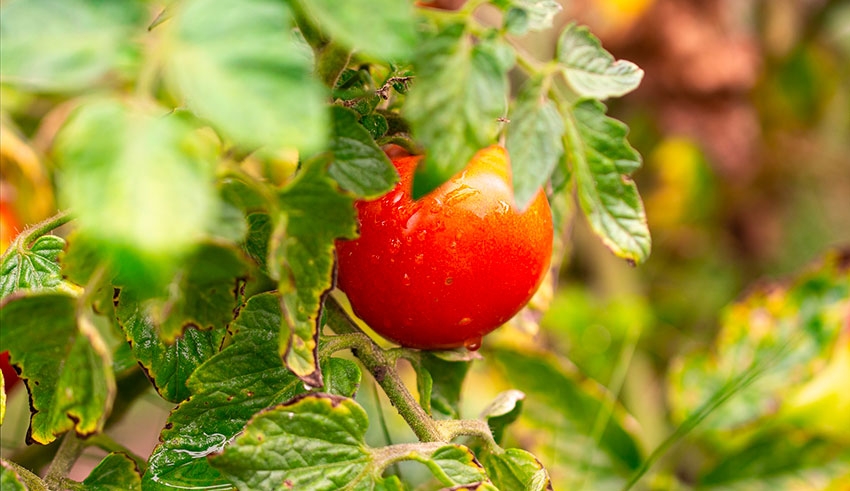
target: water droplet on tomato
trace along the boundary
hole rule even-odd
[[[395,205],[403,198],[404,194],[402,191],[398,191],[392,195],[391,200],[392,204]]]
[[[424,255],[422,254],[417,254],[414,259],[415,263],[419,265],[423,264],[424,262]]]
[[[430,204],[429,211],[432,213],[438,213],[442,210],[443,206],[442,200],[438,199],[434,199],[434,201]]]
[[[468,317],[463,317],[459,322],[459,326],[464,326],[469,325],[472,321],[472,319]]]
[[[446,227],[442,220],[436,220],[433,227],[434,231],[437,232],[444,230]]]
[[[372,254],[369,259],[372,264],[376,264],[380,263],[380,256],[376,254]]]
[[[474,337],[464,341],[464,346],[467,350],[472,351],[477,351],[481,347],[482,339],[481,337]]]
[[[402,281],[403,285],[406,286],[410,286],[412,282],[410,277],[409,274],[405,273],[403,276]]]
[[[499,208],[498,212],[503,215],[506,214],[510,211],[510,207],[509,203],[508,203],[503,200],[499,200],[500,207]]]
[[[417,238],[419,241],[423,241],[426,239],[427,235],[427,230],[423,229],[417,232]]]
[[[390,240],[390,252],[393,253],[398,253],[401,247],[401,240],[395,237]]]
[[[453,278],[451,277],[447,277],[445,281],[445,285],[451,285],[453,282]]]

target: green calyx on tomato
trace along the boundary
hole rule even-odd
[[[548,268],[552,251],[553,231],[551,211],[542,189],[525,211],[519,210],[514,202],[508,156],[503,147],[492,146],[478,152],[464,170],[434,191],[416,201],[411,198],[412,178],[421,156],[397,156],[392,160],[401,177],[396,187],[378,200],[357,202],[361,236],[357,240],[337,240],[338,286],[348,297],[354,312],[379,334],[403,346],[423,349],[478,348],[484,335],[506,322],[526,304],[539,286]]]

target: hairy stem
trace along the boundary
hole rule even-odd
[[[388,358],[384,351],[367,336],[359,330],[340,305],[333,297],[329,296],[325,304],[325,315],[328,326],[339,335],[359,334],[355,336],[346,338],[353,353],[369,371],[384,391],[401,416],[422,442],[435,442],[447,440],[437,424],[425,411],[403,383],[393,361]]]
[[[342,72],[347,67],[351,54],[348,50],[325,35],[300,0],[290,0],[290,7],[299,29],[307,42],[313,49],[315,57],[315,70],[318,77],[327,87],[333,88]]]
[[[45,483],[49,489],[64,489],[64,481],[86,446],[85,442],[78,437],[74,431],[69,431],[64,437],[57,453],[48,468],[44,479]]]
[[[17,236],[10,246],[0,258],[0,261],[4,259],[15,250],[22,254],[35,240],[53,230],[71,221],[74,217],[67,211],[61,211],[55,215],[37,224],[31,226],[26,229]]]

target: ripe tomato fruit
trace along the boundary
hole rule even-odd
[[[1,370],[4,378],[4,386],[6,391],[9,392],[15,387],[19,380],[19,377],[16,371],[11,365],[9,360],[10,356],[8,351],[0,352],[0,372]]]
[[[401,178],[396,187],[380,199],[356,203],[360,224],[359,239],[337,241],[338,287],[347,294],[354,312],[379,334],[404,346],[425,349],[445,349],[463,346],[477,350],[483,336],[508,320],[525,305],[539,286],[549,265],[552,250],[553,228],[549,204],[542,189],[525,211],[519,211],[514,202],[508,156],[502,147],[492,146],[478,152],[463,171],[434,191],[416,201],[411,198],[413,174],[421,156],[405,156],[392,159]]]
[[[5,201],[0,201],[0,254],[2,254],[9,246],[21,229],[15,213]],[[13,390],[19,379],[17,373],[10,364],[8,351],[0,352],[0,370],[3,373],[6,392]]]

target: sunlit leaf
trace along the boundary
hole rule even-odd
[[[116,390],[110,355],[89,313],[78,316],[76,298],[64,293],[49,292],[18,293],[7,297],[0,304],[0,324],[3,328],[3,334],[0,338],[0,351],[10,351],[10,361],[21,369],[21,377],[26,383],[31,396],[31,417],[27,441],[48,444],[65,431],[72,430],[83,436],[90,435],[102,430]]]
[[[135,0],[118,0],[107,2],[90,0],[12,0],[3,2],[0,8],[0,79],[3,83],[40,91],[75,91],[92,88],[96,84],[107,85],[115,83],[114,76],[128,68],[135,62],[140,46],[134,40],[143,33],[148,12],[143,2]]]
[[[506,147],[510,156],[512,170],[515,198],[520,208],[525,209],[547,181],[564,153],[563,140],[564,126],[563,119],[554,104],[544,96],[540,81],[534,80],[525,85],[519,95],[509,116],[510,122],[507,128]]]
[[[643,205],[635,184],[629,176],[641,166],[641,156],[626,142],[627,126],[605,115],[605,107],[595,100],[583,100],[573,107],[567,130],[568,156],[571,163],[580,206],[595,233],[614,254],[634,263],[644,262],[650,254],[651,240]]]
[[[218,471],[209,466],[206,455],[219,450],[240,431],[253,415],[264,408],[287,401],[293,397],[306,391],[302,382],[284,367],[278,353],[278,342],[281,320],[280,297],[273,294],[263,294],[250,298],[230,328],[233,336],[230,344],[194,371],[187,384],[193,396],[181,404],[170,416],[161,436],[161,443],[154,451],[149,461],[150,466],[145,476],[146,486],[162,485],[162,490],[169,486],[205,486],[224,483]],[[322,365],[328,387],[324,390],[341,395],[353,396],[360,382],[360,371],[349,361],[332,358]]]
[[[527,451],[520,449],[512,448],[506,450],[502,453],[491,453],[486,455],[483,462],[493,483],[501,489],[510,489],[534,491],[552,490],[551,480],[539,460]]]
[[[56,158],[62,171],[60,188],[64,204],[75,210],[80,233],[100,243],[100,256],[109,260],[116,271],[118,284],[143,288],[148,296],[158,295],[187,250],[202,236],[215,212],[215,190],[213,186],[212,145],[204,138],[180,115],[142,111],[113,100],[97,100],[86,104],[76,111],[58,134],[55,149]]]
[[[292,32],[292,23],[285,3],[273,0],[189,0],[181,5],[165,28],[169,29],[166,76],[176,86],[189,108],[214,126],[237,144],[248,148],[263,147],[273,150],[289,147],[297,147],[307,152],[320,148],[326,137],[324,130],[327,120],[323,99],[325,90],[311,75],[310,59],[303,57]]]
[[[839,399],[830,400],[827,411],[816,411],[816,420],[807,425],[805,418],[794,417],[795,410],[792,406],[801,402],[795,389],[802,389],[820,373],[830,369],[824,362],[839,339],[850,305],[850,271],[839,255],[830,253],[821,265],[799,276],[789,286],[767,285],[754,289],[743,299],[725,310],[714,353],[697,352],[678,358],[671,370],[669,392],[675,421],[682,422],[719,393],[732,390],[724,404],[717,408],[702,424],[704,429],[728,430],[776,413],[781,408],[800,425],[816,428],[829,417]],[[834,391],[846,393],[845,380],[836,380],[839,385]],[[817,402],[810,397],[806,404]],[[829,388],[821,394],[828,396]],[[784,401],[790,406],[782,407]]]
[[[519,416],[522,410],[523,402],[526,396],[522,391],[512,389],[498,394],[495,399],[482,410],[480,417],[487,421],[496,442],[500,443],[503,436],[505,427],[515,421]]]
[[[333,157],[328,173],[343,188],[353,192],[362,198],[376,198],[389,191],[398,180],[398,174],[387,157],[374,141],[368,132],[358,123],[356,113],[351,110],[335,105],[332,109],[333,133],[331,140],[331,149]]]
[[[643,71],[633,63],[623,60],[617,60],[603,49],[599,41],[587,27],[570,24],[563,31],[558,41],[557,50],[557,59],[560,64],[568,82],[579,96],[598,99],[621,96],[637,88],[643,76]]]
[[[10,250],[0,265],[0,300],[17,290],[36,290],[53,288],[59,285],[62,280],[59,263],[57,259],[65,245],[65,241],[57,236],[46,235],[35,240],[32,245],[22,251]]]
[[[507,8],[505,15],[505,24],[510,33],[521,35],[529,31],[543,31],[552,27],[554,17],[563,9],[562,5],[554,0],[507,0],[498,3],[503,4],[503,8]]]
[[[411,123],[416,137],[426,149],[426,158],[417,170],[414,180],[414,197],[419,197],[434,189],[465,167],[470,158],[479,150],[494,143],[500,126],[498,119],[505,116],[508,87],[507,72],[511,64],[500,58],[498,50],[488,43],[474,44],[464,31],[463,25],[450,25],[438,34],[424,41],[420,46],[414,59],[417,76],[404,107],[404,113]]]
[[[342,2],[331,0],[315,0],[305,4],[325,28],[331,38],[337,39],[354,48],[387,59],[408,59],[416,41],[414,28],[412,3],[408,2],[401,2],[394,0],[349,0]],[[366,15],[370,12],[380,12],[380,15]]]
[[[310,386],[322,386],[322,381],[316,356],[319,314],[323,297],[332,286],[333,278],[334,242],[335,238],[354,238],[356,231],[356,222],[353,197],[342,194],[334,181],[328,178],[325,170],[328,163],[324,157],[306,161],[296,178],[280,192],[280,202],[282,226],[273,240],[276,244],[275,255],[278,268],[285,267],[285,273],[280,275],[280,290],[283,296],[284,314],[281,335],[281,351],[287,366]]]

